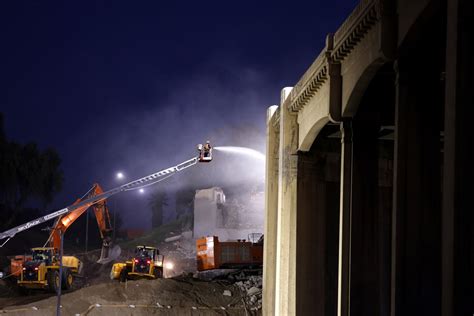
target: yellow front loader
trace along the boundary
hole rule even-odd
[[[59,291],[60,276],[59,272],[60,268],[59,256],[53,247],[43,247],[41,248],[32,248],[32,260],[24,262],[17,284],[21,288],[29,290],[30,289],[47,289],[53,292]],[[63,266],[61,279],[62,289],[67,290],[71,288],[74,281],[74,277],[81,272],[82,264],[78,258],[71,256],[62,256],[62,262]]]
[[[112,267],[110,277],[113,280],[119,280],[124,283],[128,279],[137,279],[142,278],[155,279],[163,277],[163,264],[164,256],[159,254],[159,250],[155,247],[143,246],[137,246],[135,250],[135,256],[130,260],[128,260],[124,263],[115,263]]]

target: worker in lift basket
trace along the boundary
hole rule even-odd
[[[203,156],[205,157],[209,157],[211,149],[212,148],[210,144],[210,141],[206,141],[206,143],[203,148],[204,149]]]

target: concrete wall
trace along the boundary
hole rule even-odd
[[[219,210],[219,206],[225,202],[225,195],[221,188],[216,187],[208,189],[198,190],[197,189],[194,201],[194,230],[193,234],[195,238],[214,235],[215,229],[222,224],[219,222],[222,221]]]
[[[225,194],[221,188],[215,187],[209,189],[197,190],[194,201],[194,229],[193,234],[195,239],[204,236],[218,236],[221,241],[241,239],[247,239],[249,234],[254,233],[263,233],[263,213],[264,197],[263,193],[259,192],[248,194],[241,199],[246,203],[241,203],[234,201],[227,201]]]
[[[327,46],[292,89],[283,89],[279,110],[271,109],[267,123],[267,163],[264,289],[264,315],[470,315],[474,309],[473,286],[474,220],[469,199],[474,193],[470,182],[474,175],[472,164],[474,143],[469,123],[473,109],[473,52],[472,19],[467,17],[474,7],[471,0],[442,1],[430,0],[411,1],[363,0],[335,33],[328,36]],[[339,140],[340,184],[323,176],[327,170],[332,170],[328,148],[320,147],[326,138]]]

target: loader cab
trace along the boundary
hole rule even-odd
[[[150,259],[154,258],[155,254],[155,249],[151,249],[146,247],[137,247],[135,251],[135,257],[146,258]]]
[[[164,256],[159,254],[159,250],[157,248],[146,246],[137,246],[135,250],[135,254],[132,263],[131,271],[128,276],[148,276],[156,278],[162,277],[163,264],[163,260]]]
[[[143,261],[151,263],[153,262],[154,267],[155,266],[161,267],[163,266],[164,256],[160,254],[158,249],[153,247],[145,246],[137,246],[135,250],[135,254],[134,259],[136,263]]]
[[[48,248],[32,248],[32,261],[43,262],[48,266],[52,264],[55,259],[55,252],[54,248]]]

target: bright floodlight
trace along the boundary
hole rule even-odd
[[[143,194],[145,191],[143,188],[140,188],[139,191],[139,193]]]
[[[165,263],[165,268],[169,270],[171,270],[175,267],[174,266],[172,262],[169,262]]]
[[[124,178],[124,174],[122,172],[118,172],[116,175],[116,178],[119,179],[123,179]]]

